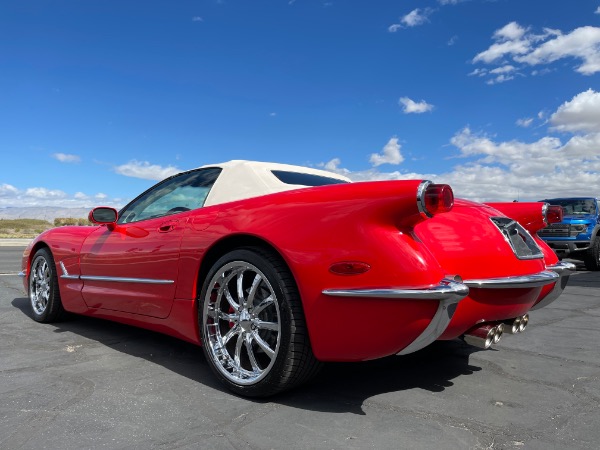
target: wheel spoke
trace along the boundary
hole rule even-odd
[[[235,349],[234,359],[236,367],[241,369],[241,359],[240,359],[242,347],[244,342],[244,335],[245,334],[242,333],[238,334]]]
[[[255,276],[248,294],[248,296],[246,304],[248,308],[251,308],[253,304],[256,293],[262,280],[262,278],[258,272]]]
[[[225,271],[221,276],[222,280],[220,284],[220,288],[225,296],[226,300],[233,309],[237,311],[240,307],[240,304],[234,300],[229,289],[229,283],[233,277],[235,277],[238,271],[233,271],[226,276],[225,275]]]
[[[258,316],[263,310],[269,306],[274,304],[274,299],[272,295],[269,295],[268,297],[261,301],[261,303],[252,310],[254,316]]]
[[[243,286],[243,277],[244,271],[239,271],[236,282],[237,288],[237,293],[239,304],[242,308],[246,305],[246,301],[244,297]]]
[[[246,337],[245,341],[244,341],[246,349],[253,371],[256,373],[260,372],[260,368],[256,359],[253,348],[252,347],[252,335],[247,333]]]
[[[256,319],[252,322],[256,327],[263,330],[267,330],[279,332],[279,323],[273,322],[269,322]]]
[[[224,347],[234,335],[239,334],[239,328],[236,326],[235,326],[229,330],[222,338],[222,343]]]
[[[274,351],[256,332],[252,332],[252,336],[254,340],[265,353],[271,360],[275,356],[275,352]]]

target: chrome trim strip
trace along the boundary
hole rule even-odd
[[[427,346],[433,342],[445,331],[451,320],[456,309],[456,306],[462,297],[460,298],[452,298],[441,300],[439,303],[437,311],[429,324],[421,334],[411,343],[396,355],[404,355],[412,353],[421,349]]]
[[[18,274],[19,277],[24,278],[26,277],[26,273],[24,271],[20,271]]]
[[[132,283],[157,284],[173,284],[174,280],[149,279],[143,278],[112,277],[106,276],[90,276],[82,275],[78,277],[82,280],[95,281],[117,282]]]
[[[572,263],[560,261],[556,265],[550,266],[547,267],[547,270],[551,270],[557,273],[561,276],[566,276],[570,275],[575,272],[576,272],[576,265]]]
[[[469,291],[468,287],[461,283],[445,278],[436,286],[430,288],[420,289],[402,289],[398,288],[382,289],[327,289],[322,291],[323,294],[331,296],[352,297],[381,298],[404,299],[429,300],[441,300],[454,299],[458,301],[468,295]]]
[[[543,221],[546,226],[550,225],[548,223],[547,217],[548,213],[548,209],[550,205],[548,203],[544,203],[542,207],[542,208]]]
[[[469,294],[469,288],[464,284],[445,277],[437,286],[423,289],[358,289],[338,290],[332,289],[324,290],[322,294],[333,296],[380,298],[428,300],[440,300],[435,314],[426,328],[415,340],[397,354],[404,355],[420,350],[435,341],[446,329],[455,312],[457,303]]]
[[[432,184],[432,181],[427,180],[423,180],[419,185],[417,191],[417,205],[419,213],[425,218],[430,218],[434,216],[426,209],[425,204],[424,195],[426,190],[428,186]]]
[[[60,278],[65,279],[79,279],[79,276],[77,275],[70,275],[67,270],[62,261],[60,261],[59,264],[63,273]]]
[[[572,273],[576,271],[576,268],[575,264],[567,262],[560,262],[555,265],[546,267],[547,269],[552,271],[559,275],[560,279],[556,282],[552,291],[545,297],[531,308],[531,310],[537,310],[549,305],[557,299],[561,295],[565,288]]]
[[[174,280],[149,279],[143,278],[112,277],[104,276],[100,276],[70,275],[67,270],[62,261],[59,264],[63,273],[60,278],[67,279],[76,279],[92,281],[122,282],[127,283],[159,284],[173,284]]]
[[[549,284],[558,280],[559,276],[556,272],[550,270],[546,270],[536,274],[521,276],[515,276],[495,278],[481,279],[463,280],[464,284],[471,288],[492,289],[530,288],[543,286]]]

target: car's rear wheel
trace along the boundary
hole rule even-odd
[[[49,250],[45,248],[41,248],[35,254],[32,260],[29,273],[29,293],[30,305],[33,319],[39,322],[49,323],[59,320],[63,317],[64,313],[59,290],[55,264],[52,256]]]
[[[247,247],[230,252],[214,263],[206,278],[199,300],[199,323],[204,352],[212,370],[227,387],[238,394],[249,396],[268,396],[295,386],[316,374],[320,365],[312,353],[299,294],[293,278],[284,262],[273,252],[254,247]]]
[[[600,236],[596,236],[593,243],[587,251],[584,257],[584,263],[587,270],[594,271],[600,271]]]

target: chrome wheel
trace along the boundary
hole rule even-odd
[[[29,279],[28,287],[32,318],[36,321],[44,323],[54,322],[63,318],[65,313],[61,300],[54,261],[49,249],[45,248],[40,248],[33,256],[28,275]]]
[[[263,272],[251,263],[243,261],[232,261],[218,268],[209,282],[203,303],[202,324],[205,340],[203,344],[216,369],[228,380],[237,385],[247,386],[257,383],[267,376],[275,363],[280,347],[281,325],[279,301],[271,284]]]
[[[50,289],[52,281],[52,273],[48,262],[44,255],[39,255],[34,260],[31,266],[31,269],[29,283],[29,295],[32,308],[34,313],[38,316],[44,314],[48,306],[50,299]]]

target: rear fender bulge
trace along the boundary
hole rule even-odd
[[[464,279],[481,279],[518,276],[524,276],[541,272],[547,267],[544,258],[548,250],[539,245],[539,241],[533,236],[531,237],[542,251],[539,257],[528,259],[519,259],[507,239],[496,225],[492,222],[491,217],[497,216],[497,211],[491,208],[459,200],[450,213],[440,215],[419,224],[415,227],[415,233],[431,251],[444,269],[449,273],[460,275]]]

